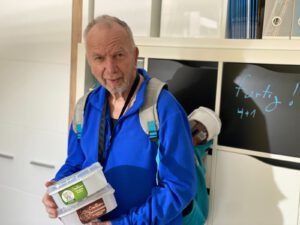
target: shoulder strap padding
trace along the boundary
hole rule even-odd
[[[75,108],[73,120],[73,130],[77,135],[77,133],[81,133],[81,129],[83,126],[84,111],[85,107],[86,101],[89,95],[93,90],[94,89],[91,89],[80,98],[77,102]]]
[[[147,135],[149,134],[148,123],[148,122],[153,121],[154,121],[156,126],[156,130],[160,129],[159,128],[159,122],[157,110],[157,102],[159,95],[161,91],[166,85],[167,84],[155,78],[151,78],[146,88],[144,99],[144,103],[139,112],[140,123],[144,131]]]

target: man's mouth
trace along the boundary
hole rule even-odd
[[[107,81],[113,84],[117,83],[122,79],[120,78],[115,78],[113,79],[107,79]]]

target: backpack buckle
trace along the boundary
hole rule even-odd
[[[82,128],[81,124],[76,124],[76,128],[77,134],[76,132],[77,139],[80,139],[81,138]]]
[[[156,142],[158,138],[158,136],[156,126],[155,121],[148,121],[147,123],[148,129],[148,133],[150,140]]]

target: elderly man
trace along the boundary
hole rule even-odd
[[[145,70],[136,68],[138,55],[138,49],[135,45],[131,31],[126,23],[114,17],[104,15],[97,18],[90,23],[85,30],[86,56],[94,76],[101,85],[89,95],[85,107],[82,137],[79,141],[71,128],[69,134],[68,156],[65,163],[57,173],[54,179],[46,184],[47,185],[82,169],[98,161],[100,162],[107,180],[115,190],[115,196],[118,205],[116,209],[100,218],[99,222],[93,222],[93,224],[111,224],[115,225],[150,224],[178,225],[182,224],[183,211],[195,196],[196,181],[191,134],[187,117],[183,109],[175,99],[168,91],[163,89],[160,93],[157,104],[157,109],[160,125],[158,133],[160,160],[159,167],[155,160],[158,148],[157,143],[151,141],[141,127],[139,119],[139,110],[144,102],[144,94],[150,78]],[[56,206],[49,194],[45,194],[43,201],[50,217],[57,217]],[[100,123],[105,123],[103,153],[98,157],[99,146],[98,142]],[[157,182],[157,171],[159,178]]]

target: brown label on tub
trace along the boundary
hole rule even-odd
[[[102,198],[98,200],[97,200],[82,208],[77,210],[77,213],[80,220],[83,224],[87,223],[105,214],[106,212],[106,208]]]

